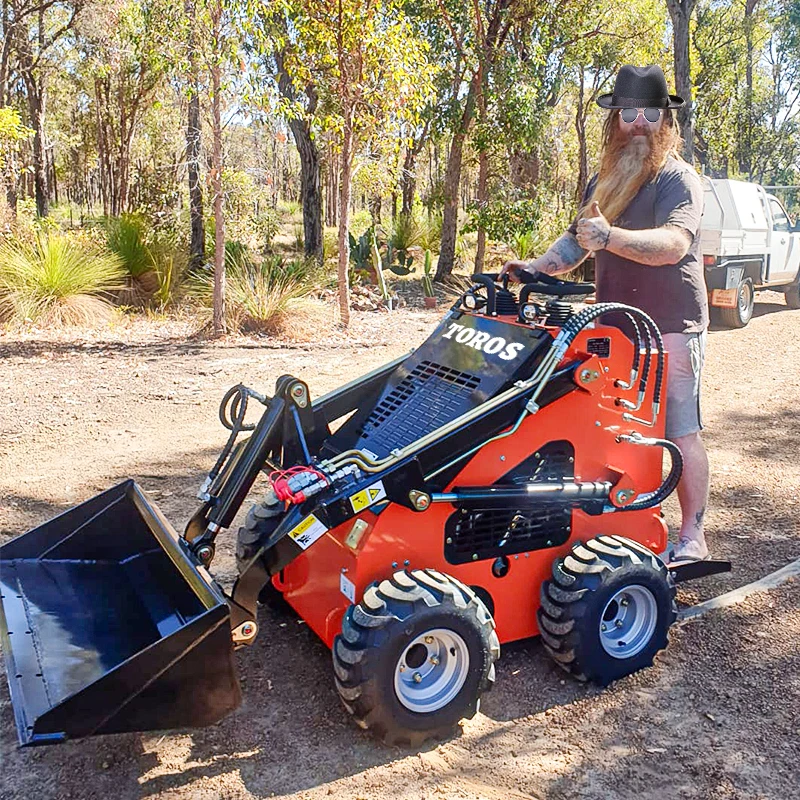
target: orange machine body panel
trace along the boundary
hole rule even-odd
[[[571,510],[570,539],[561,546],[510,555],[508,572],[495,578],[492,558],[463,564],[448,563],[444,553],[445,523],[456,507],[442,501],[419,513],[391,502],[377,513],[369,509],[327,532],[272,580],[277,589],[329,647],[340,630],[343,616],[351,602],[359,602],[368,584],[386,578],[399,569],[432,568],[448,574],[473,587],[479,587],[490,596],[500,642],[510,642],[539,634],[536,619],[541,583],[550,577],[553,560],[566,554],[574,543],[602,534],[618,534],[641,543],[658,554],[667,547],[667,528],[657,507],[636,511],[620,511],[593,516],[577,509]],[[574,446],[574,475],[576,481],[612,481],[618,489],[633,489],[637,496],[655,490],[662,482],[662,449],[617,441],[618,435],[636,431],[647,437],[664,437],[665,392],[662,388],[661,411],[653,426],[623,419],[625,409],[616,402],[618,397],[637,402],[637,386],[625,391],[615,385],[616,380],[629,381],[634,344],[617,329],[598,325],[580,332],[561,363],[583,362],[575,371],[576,389],[527,416],[515,434],[489,443],[465,461],[464,467],[446,488],[491,485],[550,441],[565,440]],[[606,358],[585,351],[587,338],[609,337],[614,345]],[[633,415],[651,421],[653,414],[653,379],[643,404]],[[651,376],[655,373],[656,355],[651,354]]]

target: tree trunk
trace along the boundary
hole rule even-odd
[[[53,202],[57,205],[59,204],[59,199],[58,182],[56,172],[55,157],[54,146],[52,145],[47,149],[48,173],[51,181]]]
[[[477,192],[477,201],[480,208],[483,208],[488,200],[488,152],[484,149],[479,152],[479,168]],[[486,232],[484,226],[478,228],[475,262],[474,269],[475,273],[482,273],[484,268],[484,264],[486,244]]]
[[[695,0],[666,0],[673,25],[673,44],[676,91],[685,101],[685,105],[678,109],[677,118],[680,131],[684,141],[683,157],[690,164],[694,164],[694,151],[692,87],[690,68],[690,22]]]
[[[16,220],[17,212],[17,179],[18,171],[16,161],[16,155],[12,150],[7,159],[5,164],[6,180],[6,199],[12,218]]]
[[[211,71],[212,83],[213,151],[213,171],[215,250],[213,309],[213,329],[215,337],[223,334],[225,328],[225,239],[222,186],[223,153],[222,149],[221,94],[221,28],[222,0],[216,0],[211,11],[213,44],[212,51],[213,63]]]
[[[310,127],[305,120],[295,118],[288,121],[300,157],[301,173],[301,194],[304,235],[304,252],[307,257],[314,258],[321,263],[323,258],[322,195],[321,190],[321,173],[319,153],[316,145],[311,136]]]
[[[203,194],[200,176],[200,157],[201,145],[200,98],[196,83],[189,100],[187,134],[187,152],[190,207],[191,236],[190,245],[190,267],[195,268],[201,266],[205,259],[205,234],[203,212]]]
[[[108,145],[106,141],[105,128],[103,121],[102,106],[102,91],[100,79],[95,78],[95,108],[97,131],[98,163],[99,167],[100,189],[104,217],[109,216],[109,203],[110,195],[108,161]]]
[[[303,211],[304,237],[304,252],[307,257],[312,257],[321,263],[323,259],[322,192],[321,168],[318,148],[311,135],[311,129],[307,120],[301,117],[289,118],[289,124],[301,162],[301,199]],[[296,92],[291,77],[286,69],[284,52],[277,50],[274,56],[277,69],[278,88],[282,96],[293,103],[296,99]],[[318,100],[316,89],[310,82],[305,88],[305,94],[307,99],[306,110],[308,114],[314,114]]]
[[[187,133],[187,165],[190,205],[190,268],[199,268],[205,262],[205,234],[202,184],[200,179],[201,133],[199,75],[196,45],[196,9],[194,0],[186,0],[184,8],[189,27],[187,45],[191,88],[188,110]]]
[[[339,192],[338,269],[338,291],[342,326],[347,327],[350,321],[349,272],[349,224],[351,189],[352,129],[352,110],[345,118],[342,147],[340,158]]]
[[[48,179],[44,139],[44,126],[45,106],[44,89],[41,79],[37,81],[31,74],[30,79],[26,79],[29,112],[31,120],[31,125],[34,131],[33,144],[34,187],[37,214],[41,217],[46,217],[49,210],[49,202]]]
[[[402,214],[407,215],[411,214],[413,206],[413,200],[416,188],[416,162],[418,151],[414,145],[406,148],[401,177],[401,183],[402,203],[401,210]]]
[[[575,194],[575,202],[580,205],[588,180],[588,150],[586,138],[586,113],[584,77],[583,68],[578,69],[579,77],[579,88],[578,99],[575,117],[575,125],[579,149],[577,184]]]
[[[335,227],[337,223],[338,194],[339,195],[337,178],[338,172],[332,148],[329,146],[328,150],[327,163],[326,200],[326,225],[329,227]]]
[[[454,264],[461,171],[463,158],[463,149],[467,133],[474,114],[478,78],[477,73],[471,82],[460,121],[454,133],[449,153],[444,182],[444,204],[440,251],[439,259],[435,276],[435,281],[442,281],[452,273]]]
[[[382,197],[378,194],[370,197],[368,202],[368,206],[370,213],[373,226],[380,226],[382,223],[381,215],[382,211]]]
[[[747,176],[748,181],[753,181],[753,68],[753,58],[754,46],[753,41],[754,13],[759,0],[746,0],[744,12],[744,26],[746,46],[746,82],[743,113],[743,123],[739,148],[739,171]]]
[[[2,0],[2,35],[0,38],[0,59],[0,107],[5,106],[8,93],[9,65],[9,61],[14,37],[14,25],[10,23],[9,6],[8,0]]]

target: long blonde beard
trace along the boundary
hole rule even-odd
[[[597,181],[592,196],[579,212],[579,218],[586,216],[592,201],[597,201],[604,216],[612,223],[618,219],[642,187],[657,176],[671,152],[674,152],[675,138],[673,129],[663,123],[656,136],[640,135],[627,138],[618,129],[603,150]]]

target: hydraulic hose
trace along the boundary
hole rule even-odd
[[[646,438],[637,433],[627,435],[621,435],[617,437],[617,442],[626,442],[637,445],[661,447],[669,452],[671,461],[670,471],[666,478],[656,490],[645,494],[629,505],[622,507],[607,506],[605,510],[610,512],[635,511],[646,509],[659,505],[676,489],[681,477],[683,468],[683,460],[681,452],[677,445],[668,440],[655,438]]]
[[[253,397],[266,406],[269,402],[269,398],[256,392],[240,383],[230,388],[224,395],[219,408],[219,418],[223,426],[231,431],[230,435],[217,460],[208,475],[201,488],[201,493],[205,493],[221,471],[231,452],[239,434],[244,431],[251,431],[255,429],[255,424],[248,424],[244,422],[249,398]]]

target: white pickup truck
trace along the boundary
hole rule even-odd
[[[800,222],[793,223],[778,199],[757,184],[725,179],[712,179],[704,175],[705,203],[701,227],[701,244],[706,280],[713,319],[726,326],[740,328],[746,326],[752,317],[755,290],[767,288],[784,292],[788,307],[800,309]]]

